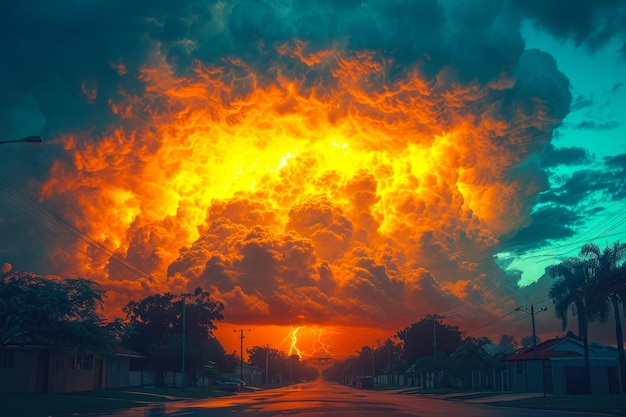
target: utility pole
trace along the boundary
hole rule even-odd
[[[537,351],[536,347],[537,343],[535,324],[535,312],[534,305],[531,305],[530,310],[528,310],[528,308],[519,307],[515,310],[525,312],[531,315],[532,330],[533,344],[533,353],[534,359],[536,362],[537,358]],[[542,307],[538,309],[537,313],[545,311],[547,311],[547,307]]]
[[[235,332],[239,331],[240,333],[240,361],[240,378],[242,382],[243,380],[243,340],[245,336],[244,335],[244,330],[242,329],[238,329],[240,330],[235,329],[234,332]],[[251,332],[251,328],[246,331]]]
[[[391,374],[391,343],[392,343],[390,339],[387,339],[386,344],[387,344],[388,356],[387,366],[388,374]]]
[[[437,341],[436,330],[437,318],[435,317],[437,316],[433,317],[433,357],[436,357],[436,350],[437,352],[436,345]]]
[[[437,332],[436,332],[438,320],[441,319],[445,318],[445,316],[442,316],[438,314],[434,314],[433,317],[433,357],[437,357]]]
[[[266,347],[266,385],[268,385],[269,366],[269,344],[267,344]]]
[[[375,384],[375,350],[376,349],[372,348],[372,388]]]
[[[373,347],[372,350],[372,388],[375,384],[376,377],[375,370],[375,355],[376,347]],[[376,344],[379,348],[380,346],[380,339],[376,339]]]
[[[437,332],[436,332],[438,320],[444,318],[446,318],[445,317],[438,314],[434,314],[433,317],[433,358],[437,358]],[[433,388],[437,388],[438,371],[436,369],[433,374]]]
[[[185,370],[186,348],[186,308],[185,297],[193,295],[189,293],[181,293],[182,301],[182,355],[181,378],[181,390],[184,390],[185,382]]]

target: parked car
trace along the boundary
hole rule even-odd
[[[229,379],[225,380],[220,380],[216,381],[214,385],[218,386],[220,390],[239,392],[243,391],[244,385],[245,387],[245,382],[239,379]]]

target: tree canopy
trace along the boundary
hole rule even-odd
[[[0,279],[0,345],[40,344],[48,347],[90,350],[96,351],[104,349],[109,344],[109,337],[100,313],[103,304],[104,292],[98,283],[84,279],[66,279],[55,277],[47,277],[25,272],[12,272],[3,275]]]
[[[297,355],[288,356],[283,352],[268,346],[253,346],[247,350],[249,363],[254,366],[267,372],[266,376],[268,383],[279,383],[283,381],[288,381],[313,380],[320,376],[317,370],[306,365],[306,363],[301,361]]]
[[[435,356],[435,352],[439,355],[444,356],[448,356],[460,346],[463,340],[461,331],[455,326],[442,323],[442,317],[429,314],[419,321],[400,331],[395,336],[402,341],[404,350],[404,359],[410,364],[422,357],[431,356]]]
[[[125,340],[128,347],[144,354],[157,370],[179,370],[182,364],[183,310],[183,297],[168,292],[163,294],[156,294],[135,302],[128,303],[123,309],[130,328]],[[191,294],[185,294],[185,321],[186,363],[190,368],[201,368],[210,363],[215,363],[219,366],[232,366],[232,360],[229,361],[222,346],[212,333],[216,328],[215,321],[222,320],[223,305],[212,299],[208,291],[198,288]]]

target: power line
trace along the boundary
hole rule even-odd
[[[80,240],[101,254],[105,255],[110,260],[114,260],[129,271],[141,278],[147,278],[167,285],[167,282],[155,276],[140,269],[119,255],[112,249],[101,243],[87,233],[80,230],[62,217],[43,205],[35,201],[2,179],[0,177],[0,189],[5,191],[31,213],[35,218],[39,220],[57,236],[71,243],[78,248],[81,249],[76,243],[76,239]],[[99,261],[90,251],[81,251],[93,259]]]

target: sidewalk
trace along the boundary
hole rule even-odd
[[[528,393],[506,392],[476,392],[478,393],[460,394],[450,394],[446,395],[444,399],[458,401],[463,401],[473,403],[481,403],[485,404],[488,403],[513,401],[539,397],[543,397],[544,393]]]
[[[398,389],[395,393],[406,395],[417,395],[429,398],[453,401],[461,401],[475,403],[481,403],[485,404],[489,403],[513,401],[539,397],[543,397],[544,393],[526,393],[506,391],[460,392],[447,393],[443,394],[422,393],[420,388],[406,388],[404,389]]]

